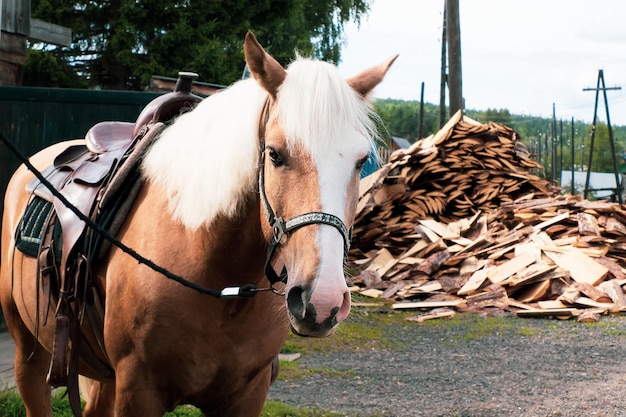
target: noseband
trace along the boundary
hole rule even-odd
[[[315,224],[325,224],[336,228],[343,238],[344,244],[344,256],[346,256],[350,248],[350,234],[343,221],[338,217],[330,213],[318,212],[310,212],[298,215],[290,219],[286,220],[282,217],[276,215],[269,202],[266,195],[265,188],[264,174],[265,168],[265,137],[266,129],[269,119],[270,99],[268,98],[264,108],[264,121],[260,138],[260,150],[259,187],[260,199],[264,209],[268,222],[272,229],[272,236],[269,243],[265,265],[265,274],[272,285],[278,282],[287,282],[287,273],[284,267],[279,276],[270,263],[277,247],[281,246],[292,232],[304,226]]]

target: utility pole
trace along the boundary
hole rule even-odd
[[[606,91],[609,90],[621,90],[620,86],[612,87],[606,87],[603,74],[603,70],[599,69],[596,88],[583,88],[583,91],[596,91],[595,100],[594,112],[590,142],[589,156],[586,177],[584,193],[584,198],[586,199],[590,190],[589,187],[591,169],[594,143],[596,128],[599,94],[601,90],[603,93],[609,136],[609,140],[612,154],[613,168],[615,176],[616,186],[616,192],[619,202],[623,204],[621,190],[623,185],[621,184],[617,167],[617,163],[615,151],[615,146],[612,128],[610,120],[608,101]]]
[[[552,172],[552,181],[557,181],[556,174],[556,106],[552,102],[552,139],[550,142],[550,147],[552,151],[552,156],[550,160],[550,168]]]
[[[575,172],[575,161],[574,163],[575,153],[574,151],[575,147],[575,136],[574,117],[572,117],[571,120],[571,138],[570,142],[571,152],[571,194],[574,195],[575,193],[575,175],[574,170]]]
[[[419,121],[417,138],[418,140],[423,138],[423,130],[424,108],[424,94],[425,84],[423,81],[421,84],[420,105]]]
[[[447,27],[448,31],[448,56],[449,72],[448,81],[450,100],[450,115],[454,114],[458,111],[463,109],[462,78],[461,51],[460,19],[459,10],[459,0],[446,0]]]
[[[446,60],[447,56],[447,51],[446,47],[447,43],[447,8],[445,2],[444,4],[442,37],[441,67],[440,82],[440,93],[439,116],[439,127],[442,128],[447,121],[446,112],[446,100],[447,68]]]
[[[560,119],[559,124],[559,149],[560,147],[559,153],[558,174],[559,182],[562,175],[563,167],[563,144],[564,140],[563,127],[563,121],[564,120]]]

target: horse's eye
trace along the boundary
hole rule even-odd
[[[268,148],[268,155],[270,159],[270,160],[275,167],[279,167],[285,164],[282,158],[278,152],[273,148]]]
[[[355,167],[357,171],[360,171],[364,166],[368,160],[369,156],[367,156],[358,160]]]

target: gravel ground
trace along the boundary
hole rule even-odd
[[[475,316],[419,324],[405,321],[384,325],[383,338],[392,344],[387,347],[334,352],[306,353],[298,360],[300,369],[330,369],[338,372],[310,372],[306,377],[288,381],[277,381],[270,390],[269,398],[301,407],[329,410],[351,416],[609,416],[626,416],[626,317],[603,317],[599,322],[592,325],[552,319],[524,319],[513,317],[493,320]]]

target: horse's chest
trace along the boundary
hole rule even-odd
[[[262,294],[259,300],[252,301],[248,299],[221,301],[215,304],[215,308],[191,309],[194,313],[174,321],[172,314],[151,316],[159,322],[150,327],[154,330],[147,333],[144,342],[145,355],[153,356],[154,372],[160,375],[166,385],[172,384],[186,395],[195,395],[199,392],[214,395],[237,391],[260,373],[266,371],[284,344],[288,333],[288,326],[281,297],[274,299],[267,297],[266,303],[259,303],[266,294]]]

